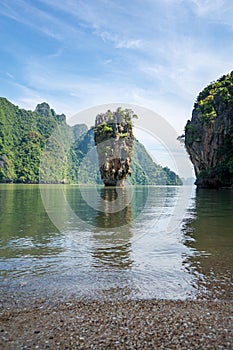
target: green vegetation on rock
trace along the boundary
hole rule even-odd
[[[225,109],[232,106],[233,100],[233,71],[227,75],[223,76],[215,82],[210,84],[198,95],[197,100],[194,107],[200,112],[202,116],[204,121],[210,121],[217,117],[219,113],[219,106],[221,103],[221,107]]]

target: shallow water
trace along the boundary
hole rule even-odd
[[[233,231],[233,190],[196,190],[190,187],[150,187],[130,186],[123,189],[105,189],[101,187],[83,187],[64,185],[0,185],[0,263],[1,279],[0,296],[2,300],[12,299],[49,298],[67,299],[71,297],[126,298],[155,298],[178,299],[195,298],[228,299],[232,297]]]

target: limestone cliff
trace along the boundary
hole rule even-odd
[[[105,186],[124,186],[126,178],[130,173],[130,166],[134,141],[132,126],[132,118],[137,116],[131,110],[118,108],[114,113],[109,110],[103,114],[97,115],[95,123],[94,134],[95,143],[97,147],[98,159],[101,176]]]
[[[194,106],[191,121],[188,121],[185,128],[185,145],[195,169],[197,179],[196,186],[204,188],[215,188],[233,185],[233,71],[231,73],[222,77],[217,81],[209,85],[200,93]]]

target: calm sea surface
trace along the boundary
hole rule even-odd
[[[0,185],[0,300],[25,300],[45,298],[69,299],[73,297],[104,298],[158,298],[175,299],[196,298],[227,299],[232,298],[233,232],[233,190],[228,189],[216,190],[198,190],[188,187],[127,187],[123,189],[105,189],[101,187],[83,187],[64,185]]]

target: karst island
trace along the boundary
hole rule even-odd
[[[132,119],[138,116],[130,109],[123,109],[119,107],[116,111],[111,111],[109,110],[105,113],[100,114],[96,116],[94,132],[94,138],[97,148],[99,168],[102,180],[105,186],[124,186],[127,176],[131,174],[130,166],[134,142],[133,127]]]
[[[196,177],[196,185],[200,188],[208,188],[233,187],[233,71],[228,74],[223,76],[215,82],[209,84],[198,96],[194,106],[191,120],[188,121],[185,128],[185,144],[187,151],[194,166]]]

